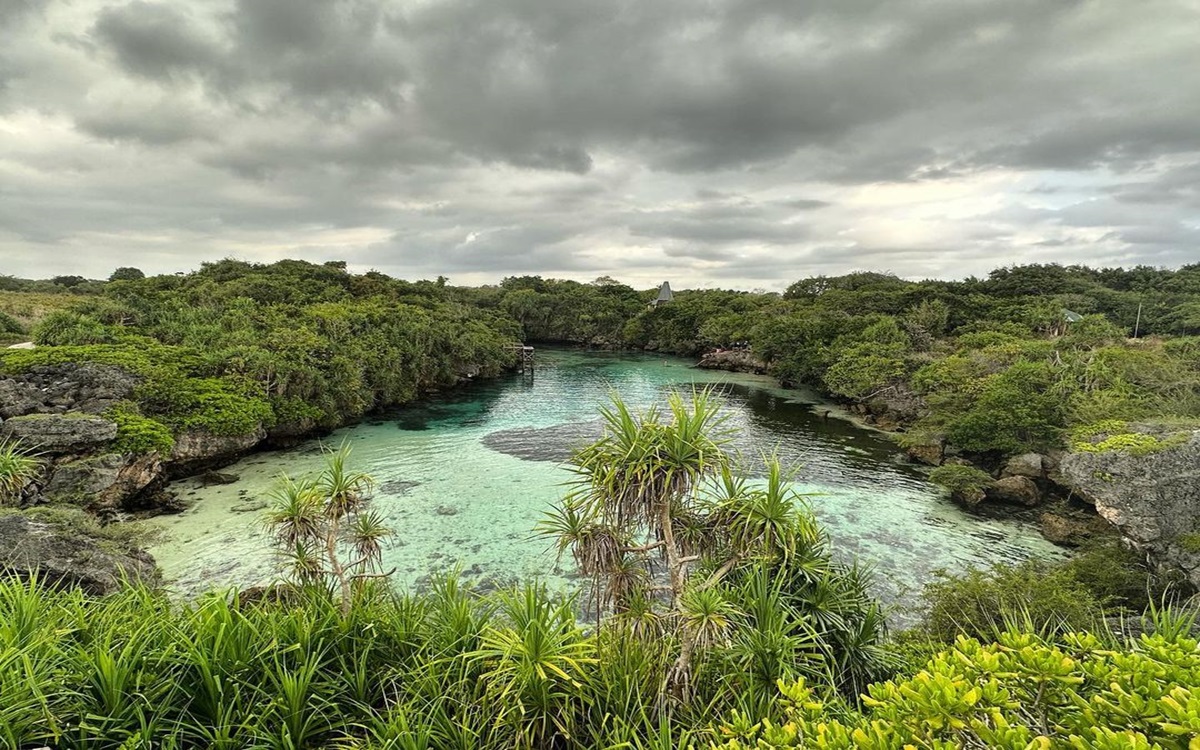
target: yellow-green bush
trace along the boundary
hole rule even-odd
[[[1200,643],[1176,630],[1147,636],[1118,649],[1090,634],[1071,634],[1054,643],[1026,634],[1005,633],[995,645],[963,637],[910,679],[875,684],[868,690],[862,711],[834,720],[818,694],[801,682],[781,686],[783,720],[754,722],[737,715],[724,726],[722,750],[809,748],[880,750],[896,748],[992,748],[1017,750],[1069,748],[1109,750],[1145,748],[1179,749],[1200,747]]]

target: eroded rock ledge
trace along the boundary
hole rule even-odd
[[[1158,447],[1137,449],[1085,450],[1072,451],[1061,460],[1062,478],[1079,497],[1094,505],[1098,514],[1119,530],[1122,535],[1160,565],[1181,570],[1193,585],[1200,588],[1200,430],[1182,432],[1142,425],[1130,426],[1131,434],[1150,436],[1158,440]]]
[[[77,587],[91,594],[102,595],[116,591],[125,580],[156,585],[160,582],[159,573],[152,557],[145,553],[90,533],[80,521],[87,517],[80,513],[73,522],[67,513],[22,513],[7,511],[0,514],[0,572],[24,578],[37,577],[46,583]]]

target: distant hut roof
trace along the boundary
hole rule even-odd
[[[1064,308],[1062,312],[1064,319],[1068,322],[1078,322],[1082,320],[1083,316],[1073,311]]]
[[[655,301],[657,303],[670,302],[673,298],[673,294],[668,282],[664,281],[660,287],[658,296]]]

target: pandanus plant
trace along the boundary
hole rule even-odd
[[[24,451],[18,441],[10,440],[0,440],[0,505],[19,502],[24,489],[38,474],[43,463],[39,458]]]
[[[777,461],[768,459],[766,488],[752,487],[734,471],[732,455],[726,450],[732,436],[718,396],[705,389],[686,396],[678,392],[668,395],[666,412],[654,407],[636,416],[617,394],[602,411],[605,432],[599,440],[577,452],[570,463],[577,480],[561,505],[546,516],[540,529],[556,539],[560,554],[570,551],[581,573],[592,580],[591,603],[599,619],[603,609],[611,608],[617,623],[629,619],[629,632],[657,633],[663,625],[674,630],[680,651],[664,677],[662,694],[685,701],[690,695],[695,654],[730,641],[739,613],[716,588],[734,571],[750,566],[784,564],[819,542],[815,523],[801,511]],[[665,561],[665,584],[652,586],[653,554]],[[655,604],[665,605],[665,612],[655,612]]]
[[[343,613],[350,612],[355,590],[367,580],[389,576],[391,572],[382,571],[382,544],[392,533],[379,513],[366,507],[375,482],[369,475],[348,469],[349,447],[344,445],[340,450],[328,453],[325,468],[316,476],[297,480],[284,476],[274,494],[274,504],[265,516],[265,524],[292,578],[301,585],[333,585],[338,591]]]

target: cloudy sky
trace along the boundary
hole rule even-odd
[[[585,280],[607,274],[644,287],[669,278],[675,285],[780,288],[796,277],[861,269],[888,270],[907,277],[959,277],[1021,262],[1176,265],[1200,261],[1200,0],[134,0],[0,0],[0,273],[39,277],[68,272],[102,278],[118,265],[168,273],[221,257],[334,259],[408,278],[450,277],[453,283],[493,282],[506,275],[532,273]]]

